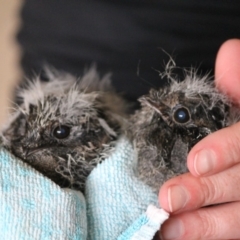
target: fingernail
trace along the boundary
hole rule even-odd
[[[214,169],[216,162],[216,155],[214,151],[210,150],[200,150],[196,155],[194,159],[194,168],[195,172],[199,175],[203,175],[206,174]]]
[[[189,199],[189,195],[188,193],[182,186],[174,185],[175,186],[171,186],[168,190],[168,203],[170,212],[173,212],[179,210],[184,207]]]
[[[174,219],[174,218],[166,222],[166,223],[163,228],[162,232],[160,233],[161,235],[161,239],[167,240],[171,240],[180,238],[184,233],[184,227],[182,221],[178,219]]]

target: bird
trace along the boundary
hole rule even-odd
[[[61,187],[66,187],[78,190],[84,192],[85,181],[88,176],[97,164],[100,164],[113,150],[116,142],[122,132],[122,128],[127,117],[127,105],[123,97],[115,91],[111,85],[110,74],[106,74],[101,78],[94,66],[84,72],[83,76],[79,78],[71,74],[50,67],[46,67],[41,75],[37,76],[34,80],[29,81],[17,90],[17,98],[19,102],[10,115],[6,125],[2,128],[0,134],[1,142],[1,146],[10,151],[14,156],[27,163],[57,184]]]
[[[172,74],[172,69],[175,67],[171,65],[171,67],[167,67],[165,72],[160,76],[168,78],[168,84],[159,89],[151,88],[149,92],[139,98],[140,108],[131,116],[126,130],[126,134],[131,141],[135,150],[137,156],[134,166],[134,171],[139,180],[142,181],[151,187],[153,191],[157,193],[164,182],[173,177],[188,172],[186,161],[188,153],[195,144],[208,135],[220,129],[233,124],[239,120],[240,112],[238,107],[224,94],[219,91],[212,80],[208,75],[202,76],[198,75],[196,69],[184,69],[184,78],[180,81],[177,76]]]

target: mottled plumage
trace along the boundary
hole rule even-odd
[[[111,88],[109,75],[104,76],[101,80],[95,69],[91,68],[81,79],[77,79],[72,75],[54,70],[46,70],[49,81],[43,84],[39,78],[33,81],[28,83],[26,87],[19,91],[18,95],[23,103],[17,106],[9,121],[1,133],[2,145],[18,157],[32,166],[62,187],[68,187],[83,190],[85,180],[95,166],[102,161],[109,155],[113,148],[116,140],[121,133],[126,111],[126,105],[122,98]]]
[[[215,87],[213,81],[209,81],[207,77],[200,78],[193,72],[188,72],[184,80],[179,82],[168,76],[170,81],[168,86],[158,90],[151,89],[149,94],[142,96],[139,100],[141,104],[141,108],[131,117],[127,133],[132,140],[138,156],[136,164],[136,173],[138,177],[149,185],[157,192],[162,184],[170,178],[183,173],[187,172],[186,162],[187,154],[192,147],[203,138],[209,134],[217,130],[232,124],[239,120],[240,111],[234,107],[227,97],[218,91]]]

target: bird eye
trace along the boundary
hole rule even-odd
[[[58,138],[59,139],[63,139],[69,136],[70,132],[70,127],[62,125],[63,126],[59,126],[54,129],[53,133],[54,137]]]
[[[173,116],[175,121],[178,123],[182,123],[181,124],[188,122],[190,119],[190,115],[188,109],[184,107],[180,107],[182,108],[179,108],[175,111]]]

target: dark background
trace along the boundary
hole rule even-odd
[[[212,0],[154,0],[114,0],[27,0],[22,10],[22,27],[17,37],[23,49],[22,65],[26,76],[30,77],[35,73],[40,73],[43,64],[48,63],[59,69],[66,70],[78,76],[82,74],[84,69],[95,62],[101,75],[111,71],[114,85],[119,92],[124,92],[127,98],[133,100],[147,92],[151,86],[159,87],[163,82],[155,69],[162,71],[169,58],[162,48],[173,57],[178,67],[197,67],[200,75],[209,72],[214,73],[214,64],[217,51],[224,41],[231,38],[240,38],[240,1]],[[179,78],[184,77],[179,69]]]

